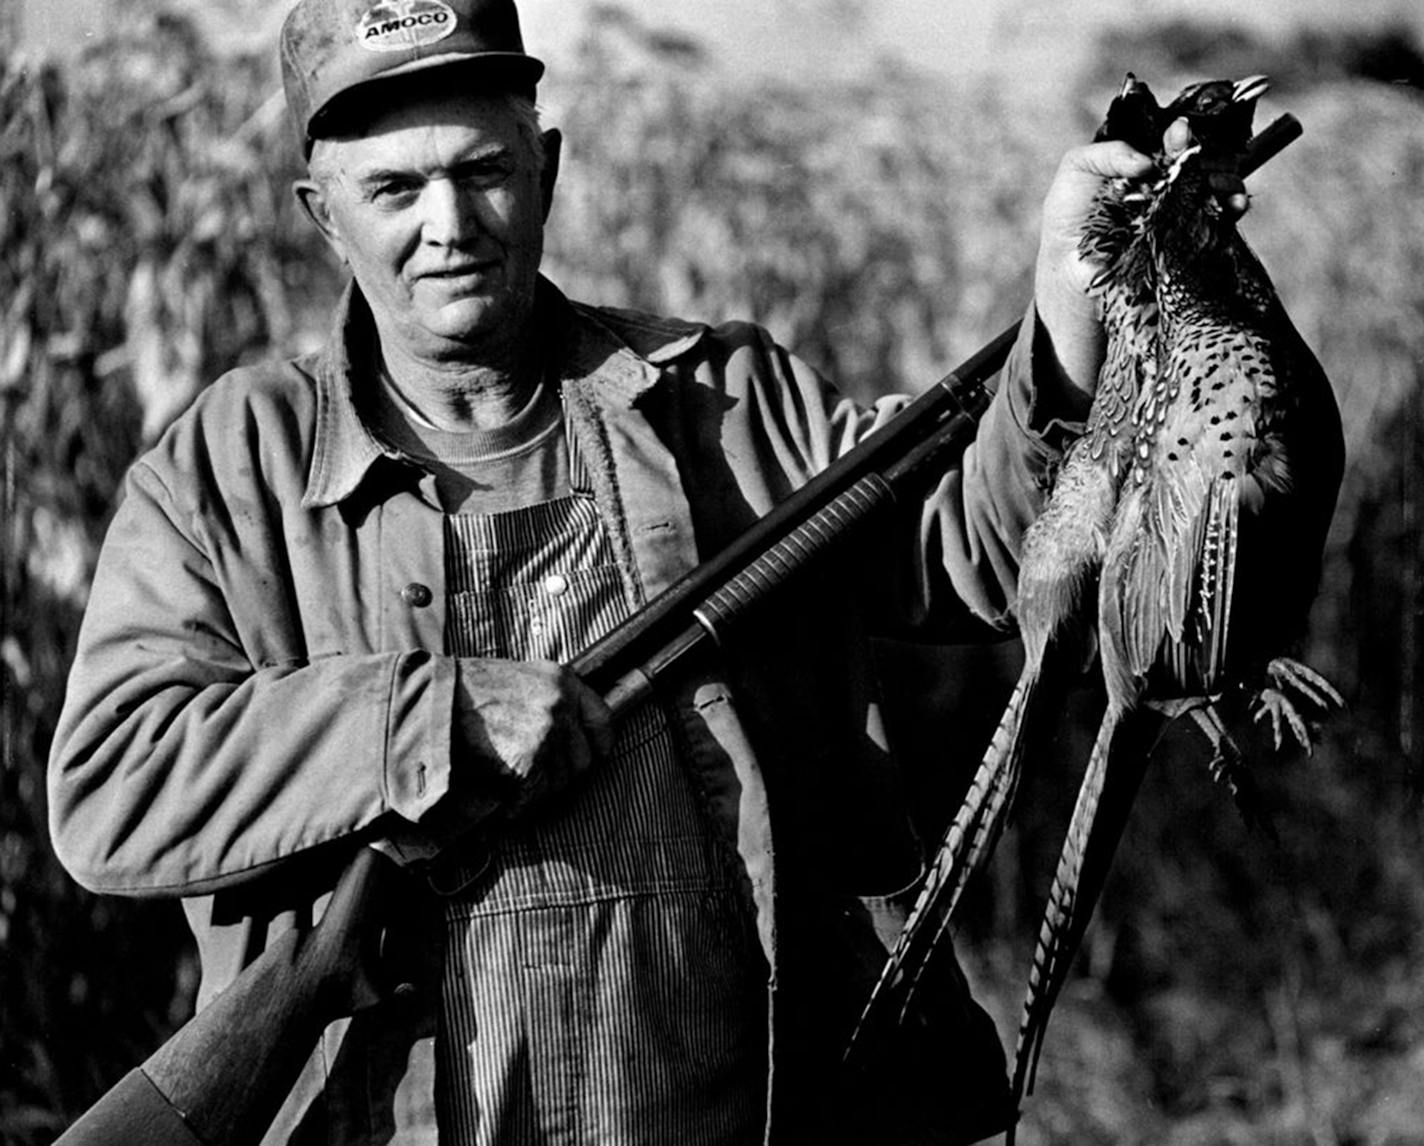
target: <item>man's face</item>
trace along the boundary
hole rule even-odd
[[[530,310],[543,247],[543,227],[557,165],[557,140],[542,172],[532,140],[522,133],[516,112],[502,99],[459,94],[442,94],[405,102],[376,116],[358,137],[318,142],[313,158],[315,181],[298,184],[298,194],[339,255],[347,262],[372,310],[382,339],[395,339],[417,357],[446,358],[499,351],[521,335]]]

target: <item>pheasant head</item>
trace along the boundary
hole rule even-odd
[[[1185,118],[1191,133],[1192,144],[1169,159],[1150,197],[1151,203],[1142,216],[1159,282],[1159,303],[1166,307],[1172,299],[1219,300],[1242,297],[1240,245],[1235,226],[1238,212],[1225,209],[1214,184],[1214,176],[1236,174],[1241,156],[1251,136],[1256,102],[1269,86],[1265,76],[1253,75],[1240,80],[1213,80],[1188,86],[1162,112],[1167,122]],[[1194,285],[1181,293],[1174,288],[1189,279]]]

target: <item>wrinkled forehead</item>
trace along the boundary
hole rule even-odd
[[[538,169],[538,157],[532,158],[518,131],[504,120],[482,121],[463,115],[388,115],[363,134],[315,142],[308,167],[316,179],[338,178],[341,183],[356,187],[373,180],[402,175],[422,175],[427,178],[471,164],[513,164],[516,168]]]
[[[310,162],[314,175],[343,171],[352,176],[368,169],[417,170],[440,168],[459,161],[511,153],[517,162],[526,158],[539,166],[538,148],[520,128],[519,117],[506,99],[465,94],[425,98],[388,107],[352,125],[342,135],[316,140]]]

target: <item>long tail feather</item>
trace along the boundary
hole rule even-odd
[[[1024,733],[1037,698],[1041,677],[1038,671],[1024,671],[1019,680],[969,790],[932,863],[925,886],[906,925],[906,933],[929,931],[931,948],[952,921],[967,883],[986,865],[1002,833],[1021,779],[1024,750]],[[924,960],[911,964],[905,1002],[907,1007],[921,970],[930,953],[927,949]]]
[[[1101,890],[1145,769],[1150,747],[1146,726],[1139,713],[1114,715],[1111,710],[1103,719],[1078,796],[1039,933],[1021,1019],[1012,1088],[1015,1103],[1032,1090],[1049,1015],[1066,980]]]
[[[1023,754],[1023,735],[1028,714],[1035,708],[1041,676],[1036,665],[1026,665],[955,819],[946,832],[900,936],[853,1030],[846,1054],[850,1056],[879,1011],[891,1005],[891,995],[899,997],[897,1016],[902,1020],[910,1006],[921,974],[951,924],[967,882],[985,865],[1000,836],[1019,784]]]

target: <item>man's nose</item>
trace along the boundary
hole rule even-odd
[[[422,230],[425,241],[441,245],[459,245],[474,236],[480,230],[478,196],[451,179],[436,179],[427,184],[422,195]]]

